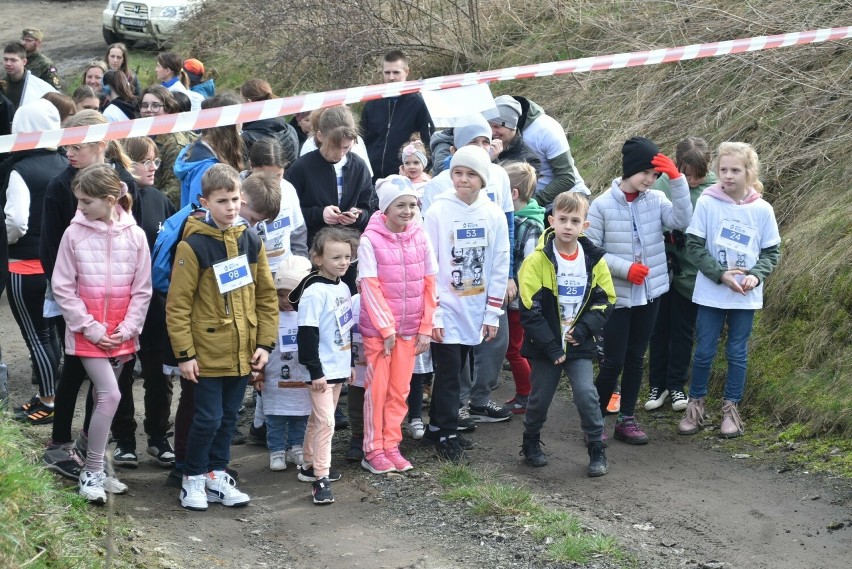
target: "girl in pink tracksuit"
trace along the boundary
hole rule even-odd
[[[413,465],[398,451],[402,439],[401,424],[407,412],[407,398],[416,355],[430,348],[432,319],[436,306],[435,276],[437,265],[432,248],[420,224],[417,203],[417,192],[407,177],[392,175],[376,183],[379,210],[373,214],[361,238],[358,253],[359,277],[361,288],[361,308],[359,322],[367,364],[364,416],[364,458],[361,466],[376,474],[413,469]]]
[[[79,493],[92,503],[106,502],[106,492],[123,493],[128,488],[116,479],[105,474],[103,460],[111,423],[120,399],[117,378],[124,364],[139,348],[138,340],[151,297],[151,261],[146,236],[131,214],[132,198],[114,170],[109,165],[95,164],[80,171],[72,184],[78,211],[62,237],[52,280],[53,291],[66,323],[65,352],[79,357],[94,385],[97,396],[89,430],[87,460],[79,478]]]

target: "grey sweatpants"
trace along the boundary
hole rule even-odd
[[[531,359],[531,380],[532,388],[524,417],[525,434],[540,434],[547,417],[547,413],[552,401],[563,371],[567,374],[572,387],[573,400],[580,417],[582,431],[587,435],[589,441],[601,441],[604,428],[604,423],[599,404],[597,390],[594,384],[592,359],[569,359],[560,365],[555,365],[550,361],[543,359]]]
[[[488,342],[483,341],[472,349],[473,357],[473,374],[468,365],[463,372],[461,378],[460,400],[461,406],[469,403],[476,406],[485,406],[489,400],[492,391],[498,386],[500,374],[508,346],[509,337],[508,314],[505,309],[499,320],[499,325],[496,337]]]

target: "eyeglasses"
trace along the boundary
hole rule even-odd
[[[139,162],[135,163],[142,166],[146,169],[151,169],[151,168],[155,169],[159,168],[162,159],[156,158],[152,160],[146,160],[143,162]]]
[[[66,152],[66,155],[70,150],[76,153],[81,151],[81,149],[85,147],[97,143],[86,143],[82,144],[66,145],[59,147]]]
[[[141,111],[150,110],[155,112],[160,110],[163,108],[163,104],[159,103],[142,103],[139,107]]]

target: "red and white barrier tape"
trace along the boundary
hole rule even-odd
[[[0,153],[40,148],[143,136],[224,126],[293,114],[340,104],[349,104],[422,91],[446,89],[486,82],[511,80],[666,63],[758,51],[783,47],[824,42],[852,37],[852,26],[806,31],[636,52],[599,56],[433,78],[423,80],[365,86],[183,113],[90,126],[39,132],[8,135],[0,137]]]

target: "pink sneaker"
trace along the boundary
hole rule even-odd
[[[636,445],[642,445],[647,444],[649,440],[647,435],[640,428],[634,417],[630,417],[624,416],[616,424],[614,434],[614,438],[629,444]]]
[[[374,474],[383,474],[396,471],[397,470],[394,464],[387,457],[384,450],[377,450],[367,454],[361,462],[361,466]]]
[[[398,447],[390,449],[386,449],[385,454],[387,458],[394,466],[397,471],[404,472],[414,469],[413,465],[401,454]]]

